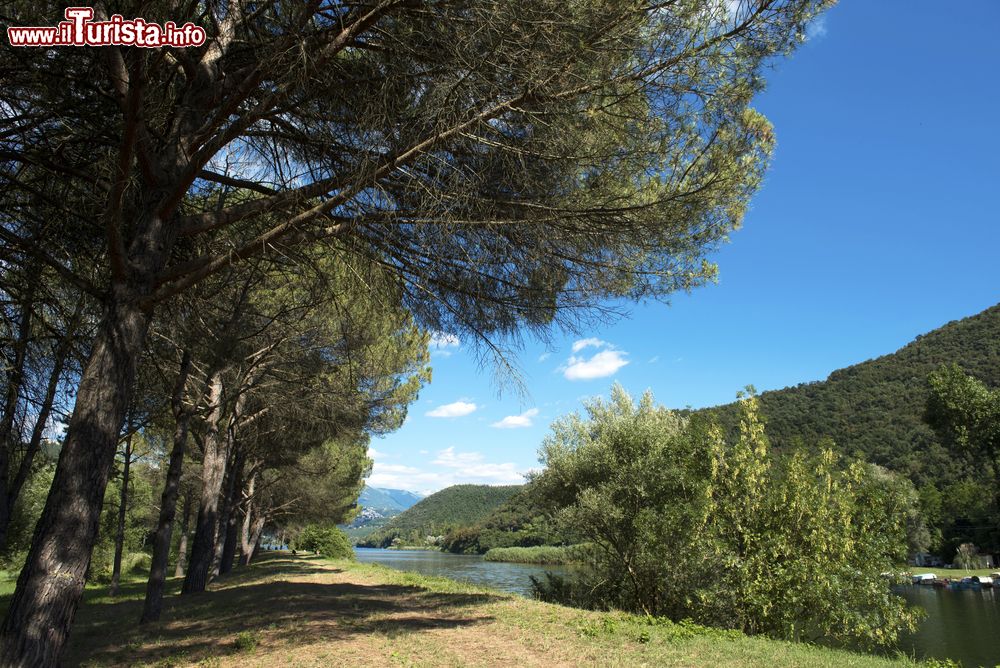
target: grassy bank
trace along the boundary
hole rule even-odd
[[[538,602],[458,582],[391,570],[377,565],[327,561],[321,558],[271,553],[254,566],[225,577],[203,594],[178,596],[179,581],[172,579],[161,622],[140,628],[137,623],[144,588],[142,583],[128,583],[118,598],[111,599],[101,590],[89,590],[78,615],[65,665],[110,666],[327,666],[331,665],[500,666],[654,665],[659,666],[855,666],[860,668],[915,665],[905,660],[894,660],[744,636],[690,625],[655,622],[631,615],[582,611]]]
[[[536,546],[532,547],[518,547],[496,548],[490,549],[483,557],[487,561],[547,565],[568,564],[580,560],[581,546]]]

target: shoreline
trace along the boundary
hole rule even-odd
[[[744,635],[738,633],[614,612],[593,612],[549,604],[441,577],[420,575],[379,565],[276,552],[213,583],[205,594],[178,596],[179,580],[171,578],[162,621],[139,628],[137,621],[145,586],[130,582],[116,599],[107,598],[106,591],[90,591],[78,615],[65,665],[254,666],[294,665],[301,666],[350,665],[505,666],[649,665],[715,668],[722,665],[774,668],[778,666],[855,666],[859,668],[920,665],[910,659],[882,657]]]

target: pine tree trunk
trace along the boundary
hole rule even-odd
[[[256,471],[250,477],[247,483],[246,490],[246,499],[243,512],[243,517],[240,534],[240,553],[239,566],[245,566],[249,565],[254,547],[254,543],[251,539],[251,531],[254,503],[254,495],[256,479]]]
[[[161,613],[172,535],[172,528],[175,517],[191,412],[183,404],[184,390],[191,367],[191,355],[189,350],[185,350],[183,354],[180,369],[171,400],[172,411],[175,418],[175,427],[172,448],[161,501],[158,523],[154,541],[152,561],[140,623],[146,623],[158,620]],[[180,569],[184,554],[179,554],[178,569]],[[182,532],[186,532],[186,516],[183,521]],[[182,545],[187,537],[182,534]],[[186,500],[185,517],[188,502]]]
[[[0,552],[6,547],[6,538],[10,520],[9,509],[13,508],[25,483],[29,477],[34,459],[39,450],[46,425],[54,403],[55,397],[66,361],[71,353],[72,345],[83,311],[84,302],[82,299],[78,304],[68,326],[53,355],[53,366],[50,372],[44,397],[38,411],[30,440],[21,459],[16,475],[7,490],[6,507],[8,511],[7,515],[0,524]]]
[[[44,510],[37,524],[30,551],[0,631],[0,666],[57,666],[83,591],[107,482],[130,397],[137,359],[142,349],[150,315],[139,308],[136,288],[116,283],[108,297],[106,310],[94,341],[90,357],[80,379],[75,406]]]
[[[24,382],[24,368],[31,328],[31,319],[34,302],[34,295],[37,284],[37,272],[29,270],[28,275],[30,282],[26,288],[22,302],[17,337],[13,345],[14,358],[8,370],[7,375],[2,415],[0,415],[0,548],[6,547],[6,535],[9,524],[12,504],[8,487],[10,476],[11,455],[21,444],[20,430],[15,430],[14,426],[22,386]]]
[[[215,373],[211,382],[210,401],[212,408],[208,420],[208,432],[205,437],[202,471],[202,489],[193,542],[187,571],[181,593],[191,593],[205,591],[214,553],[218,519],[219,501],[227,460],[226,444],[229,440],[220,434],[220,427],[223,411],[223,392],[222,371]]]
[[[132,425],[128,424],[129,433],[126,439],[124,455],[124,460],[116,536],[112,578],[109,592],[111,596],[117,595],[120,586],[121,570],[124,542],[128,495],[128,489],[130,466],[132,451],[131,447],[133,435],[131,431]]]
[[[216,529],[216,540],[213,546],[211,565],[209,571],[209,583],[219,576],[222,554],[225,547],[225,541],[231,507],[232,490],[234,486],[235,456],[231,456],[227,460],[226,471],[221,489],[218,513],[218,525]],[[226,449],[232,454],[235,444],[230,441],[230,447]]]
[[[236,452],[229,488],[229,499],[224,516],[225,520],[221,530],[224,537],[219,561],[218,574],[226,574],[232,570],[234,561],[238,536],[238,510],[241,504],[244,483],[243,479],[243,471],[246,457],[242,449]]]
[[[255,559],[261,548],[262,535],[263,529],[266,523],[266,518],[260,517],[255,522],[252,537],[252,543],[253,547],[250,553],[250,557],[247,561],[248,566],[253,559]]]
[[[183,507],[179,541],[177,562],[175,568],[175,577],[183,577],[185,574],[188,543],[188,535],[190,523],[191,503],[191,492],[189,491],[185,494]]]

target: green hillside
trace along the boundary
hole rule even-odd
[[[958,363],[968,373],[993,386],[1000,385],[1000,304],[974,316],[953,322],[918,338],[894,353],[835,371],[826,380],[763,393],[761,399],[771,441],[778,447],[791,445],[797,437],[808,443],[824,438],[832,438],[840,449],[906,475],[919,484],[951,480],[966,474],[966,463],[944,448],[923,421],[922,417],[929,390],[927,376],[942,363]],[[737,414],[735,403],[705,411],[716,414],[724,425],[734,426]]]
[[[929,391],[928,375],[942,364],[955,363],[990,386],[1000,386],[1000,304],[973,316],[947,324],[924,335],[894,353],[832,372],[827,380],[764,393],[760,396],[771,442],[780,449],[803,443],[811,446],[830,438],[840,451],[883,466],[911,478],[919,490],[928,523],[940,532],[933,546],[946,559],[952,558],[956,544],[969,540],[986,549],[1000,550],[1000,528],[993,503],[995,478],[992,464],[946,448],[922,420]],[[737,408],[736,403],[695,412],[715,416],[728,430],[737,428]]]
[[[387,547],[397,538],[405,544],[421,544],[426,536],[443,536],[454,528],[476,525],[521,489],[522,485],[500,486],[478,485],[455,485],[428,496],[404,512],[391,519],[387,524],[364,539],[360,544],[371,547]]]

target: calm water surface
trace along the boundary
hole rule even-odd
[[[953,590],[928,586],[902,585],[895,590],[908,601],[926,610],[927,614],[917,634],[901,641],[901,650],[918,657],[949,658],[960,661],[967,668],[982,666],[992,667],[1000,664],[1000,589],[968,590]]]
[[[927,614],[918,633],[901,641],[899,649],[909,655],[921,658],[931,657],[961,661],[966,668],[1000,666],[1000,589],[969,590],[955,591],[930,587],[903,585],[895,590],[909,602],[925,609]],[[543,566],[483,561],[482,557],[418,550],[396,550],[356,548],[358,561],[377,563],[398,569],[461,580],[530,597],[531,588],[530,575],[540,576],[547,571],[565,575],[571,569],[565,566]]]
[[[531,576],[541,577],[547,571],[559,574],[566,574],[569,570],[567,566],[551,565],[546,566],[485,561],[481,556],[459,555],[435,551],[417,550],[397,550],[366,548],[355,548],[358,561],[377,563],[400,570],[414,571],[426,575],[441,576],[485,586],[526,596],[531,596]]]

